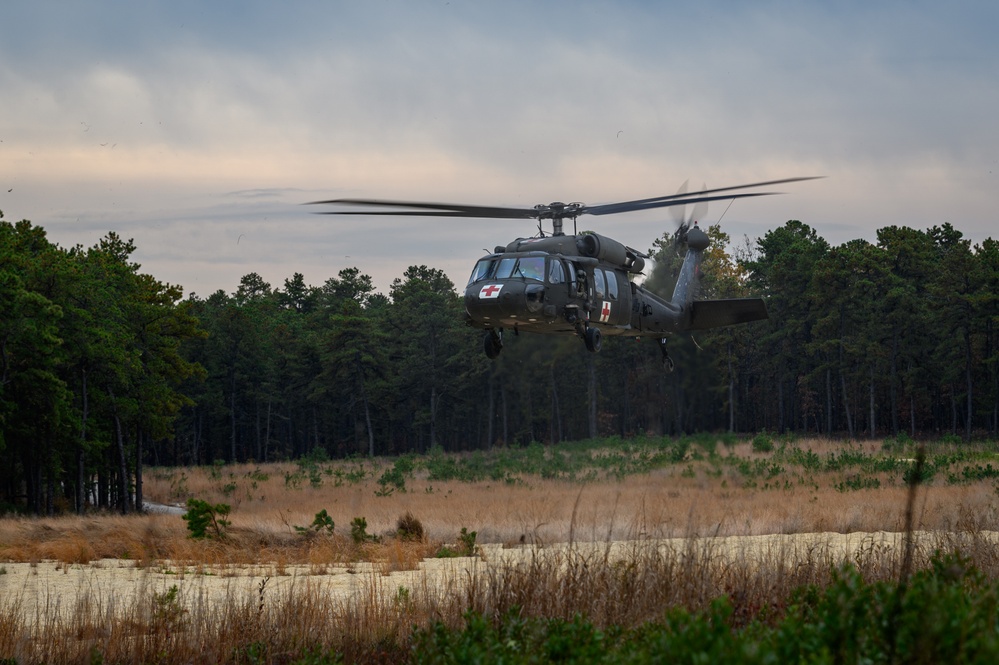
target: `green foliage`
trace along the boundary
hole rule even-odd
[[[469,532],[466,527],[462,527],[458,537],[458,541],[454,548],[445,545],[440,548],[435,555],[436,558],[472,557],[477,555],[476,539],[478,533],[474,531]]]
[[[659,663],[667,655],[670,662],[711,663],[949,663],[994,662],[999,656],[999,588],[956,555],[935,558],[930,569],[915,573],[906,585],[867,582],[849,565],[836,572],[830,584],[823,588],[811,586],[800,589],[783,615],[766,621],[763,615],[737,619],[731,599],[718,597],[704,611],[694,612],[678,607],[666,608],[663,620],[631,628],[615,626],[599,628],[582,616],[567,619],[523,617],[517,607],[494,622],[476,613],[467,613],[463,627],[452,630],[439,623],[414,630],[413,663],[536,663],[559,662],[613,663]]]
[[[772,438],[765,433],[760,433],[755,436],[752,441],[752,451],[758,453],[768,453],[774,451],[774,446]]]
[[[306,534],[313,533],[326,533],[328,536],[333,534],[335,525],[333,519],[328,513],[326,509],[322,509],[314,515],[314,519],[310,525],[306,527],[295,525],[294,528],[298,533]]]
[[[83,511],[87,495],[81,481],[101,473],[113,482],[114,492],[107,492],[99,499],[121,510],[131,509],[134,468],[142,462],[137,441],[171,440],[179,412],[192,403],[183,388],[203,374],[199,365],[181,353],[181,345],[204,334],[181,300],[181,290],[142,273],[130,258],[136,247],[112,232],[87,249],[79,246],[67,250],[49,242],[44,230],[25,220],[14,224],[0,220],[0,471],[0,488],[21,487],[27,478],[41,478],[26,495],[6,488],[0,502],[15,502],[29,514],[66,501],[51,493],[57,488],[73,508]]]
[[[381,496],[387,496],[397,490],[404,493],[406,490],[405,484],[406,480],[406,475],[412,472],[413,464],[410,458],[405,456],[396,459],[391,468],[385,470],[377,481],[381,489],[375,492]]]
[[[370,542],[379,542],[379,536],[367,533],[367,525],[366,518],[362,517],[354,517],[351,523],[351,537],[353,542],[358,545]]]
[[[187,503],[187,512],[181,517],[187,522],[187,526],[190,536],[195,539],[208,538],[223,539],[226,534],[226,530],[230,524],[226,519],[230,512],[230,505],[222,503],[214,504],[194,498],[188,498]]]
[[[179,630],[184,626],[188,612],[179,597],[179,590],[177,585],[172,585],[166,592],[152,592],[151,626],[154,631],[171,632]]]

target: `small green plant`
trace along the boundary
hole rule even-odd
[[[209,475],[212,480],[220,480],[222,476],[222,470],[225,465],[225,461],[220,459],[215,459],[209,471]]]
[[[351,536],[354,543],[358,545],[370,542],[378,542],[378,537],[367,533],[367,525],[365,517],[355,517],[351,523]]]
[[[461,531],[458,537],[458,542],[453,549],[446,545],[442,546],[435,555],[436,558],[470,557],[476,555],[476,542],[477,532],[473,531],[469,532],[466,527],[462,527]]]
[[[760,433],[755,436],[752,441],[752,451],[758,453],[766,453],[774,451],[774,446],[772,438],[767,433]]]
[[[162,593],[152,593],[152,613],[151,617],[154,630],[168,632],[175,631],[182,628],[187,609],[182,606],[179,597],[179,591],[177,585],[172,585],[169,590]]]
[[[209,538],[224,539],[225,531],[231,523],[226,519],[231,509],[228,504],[221,503],[213,505],[205,501],[190,497],[187,501],[187,511],[182,517],[187,523],[187,527],[191,537],[196,539]]]
[[[403,493],[406,491],[405,486],[405,477],[404,473],[397,462],[392,468],[386,469],[378,480],[380,490],[376,490],[376,494],[380,496],[387,496],[398,490]]]
[[[329,535],[333,534],[335,525],[333,520],[325,508],[315,514],[314,519],[310,525],[306,527],[295,525],[294,528],[297,532],[302,534],[319,533],[325,532]]]

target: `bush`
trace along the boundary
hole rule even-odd
[[[408,511],[397,520],[397,534],[400,539],[406,541],[411,541],[422,542],[424,538],[424,529],[422,523]]]
[[[351,527],[351,536],[354,543],[358,545],[370,542],[377,542],[379,537],[367,533],[366,529],[367,527],[366,518],[362,517],[356,517],[352,520]]]
[[[229,505],[221,503],[213,505],[205,501],[189,497],[187,501],[187,511],[182,517],[187,523],[187,527],[193,539],[212,538],[221,539],[225,537],[225,531],[230,524],[226,519],[231,509]]]
[[[476,555],[476,545],[477,531],[469,532],[466,527],[462,527],[461,531],[458,537],[458,542],[453,549],[445,545],[438,550],[435,556],[439,558],[470,557]]]
[[[758,453],[766,453],[774,451],[774,446],[772,438],[767,433],[760,433],[755,436],[752,441],[752,451]]]
[[[323,509],[316,513],[313,521],[308,527],[294,526],[294,529],[298,532],[304,534],[325,532],[330,535],[333,533],[335,526],[333,519],[329,515],[326,509]]]

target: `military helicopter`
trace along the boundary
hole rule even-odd
[[[642,274],[648,255],[595,232],[576,233],[576,218],[582,215],[600,216],[625,212],[769,195],[777,192],[730,192],[814,179],[810,177],[796,177],[748,184],[600,205],[556,202],[521,208],[422,202],[342,198],[311,203],[352,207],[348,210],[327,211],[321,214],[482,218],[538,220],[538,233],[534,237],[517,239],[478,260],[463,292],[467,324],[484,330],[482,346],[487,357],[494,360],[502,350],[504,330],[550,334],[574,334],[581,338],[590,352],[599,352],[604,334],[656,338],[667,370],[675,369],[667,348],[667,335],[768,319],[767,307],[761,298],[695,300],[702,256],[709,245],[708,235],[698,227],[696,219],[681,220],[674,236],[675,246],[687,248],[671,300],[666,300],[633,281],[635,276]],[[573,235],[564,234],[565,219],[573,220]],[[542,220],[551,220],[552,231],[547,236],[541,226]]]

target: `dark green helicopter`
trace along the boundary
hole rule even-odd
[[[582,215],[602,215],[768,195],[776,192],[721,193],[813,179],[800,177],[770,181],[593,206],[577,203],[554,202],[527,208],[495,207],[456,204],[363,199],[336,199],[312,203],[350,206],[355,209],[322,213],[327,214],[482,218],[538,220],[538,235],[500,246],[476,263],[463,295],[468,325],[485,330],[483,344],[487,357],[495,359],[503,348],[503,331],[578,335],[590,352],[599,352],[603,334],[657,338],[666,367],[672,372],[674,364],[667,351],[667,334],[707,329],[766,319],[769,315],[762,298],[695,300],[702,256],[710,241],[694,220],[680,220],[674,239],[677,247],[685,245],[687,250],[671,300],[663,299],[632,280],[643,271],[648,256],[611,238],[593,232],[575,233],[576,218]],[[573,219],[574,235],[564,234],[563,221]],[[552,233],[547,236],[541,228],[541,220],[552,220]]]

